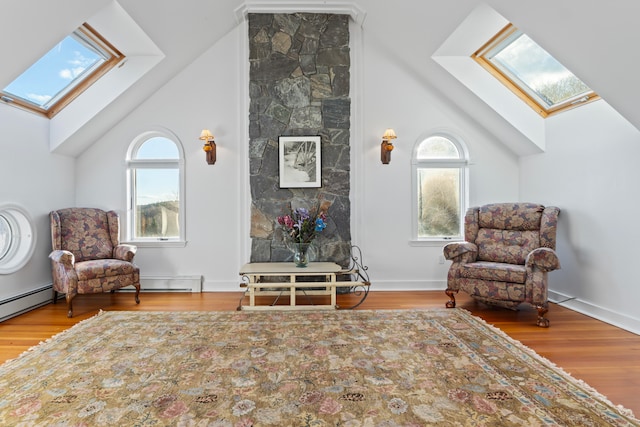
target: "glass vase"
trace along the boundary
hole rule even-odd
[[[309,261],[309,254],[308,254],[310,243],[294,243],[293,246],[294,255],[293,256],[293,261],[297,268],[298,267],[303,268],[307,266]]]

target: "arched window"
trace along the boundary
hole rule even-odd
[[[177,137],[168,131],[150,131],[142,134],[132,142],[127,156],[128,174],[128,197],[127,234],[128,240],[140,245],[185,245],[184,208],[184,156],[182,147]]]
[[[466,148],[460,139],[446,133],[437,133],[418,140],[414,149],[412,162],[413,184],[413,241],[420,241],[461,239],[463,231],[463,220],[468,198],[467,191],[467,170],[468,158]]]

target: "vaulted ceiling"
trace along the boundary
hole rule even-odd
[[[3,59],[0,69],[0,85],[5,86],[32,63],[83,22],[100,16],[101,11],[115,7],[125,12],[135,25],[129,29],[113,28],[123,39],[134,40],[141,34],[157,49],[157,59],[143,75],[88,121],[88,125],[78,131],[77,139],[92,142],[240,23],[244,12],[259,11],[266,6],[284,11],[294,10],[297,4],[307,10],[324,11],[346,6],[357,10],[361,15],[365,43],[374,43],[415,76],[417,81],[429,87],[445,101],[478,121],[500,140],[522,139],[523,135],[501,116],[435,61],[432,56],[461,24],[482,2],[476,0],[436,1],[397,0],[392,5],[386,0],[280,2],[228,0],[61,0],[39,1],[38,5],[20,0],[2,0],[2,11],[5,18],[0,29],[0,53]],[[640,14],[640,3],[629,0],[611,0],[604,2],[577,0],[522,2],[507,0],[486,0],[486,4],[523,30],[589,85],[634,126],[640,130],[640,109],[635,106],[635,100],[640,90],[636,84],[637,68],[640,63],[640,50],[634,47],[634,42],[640,39],[640,29],[635,22]],[[130,42],[130,54],[144,54],[144,46]],[[84,147],[79,143],[68,154],[78,154]]]

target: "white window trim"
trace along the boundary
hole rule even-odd
[[[185,247],[187,243],[186,236],[186,221],[185,200],[186,196],[185,173],[185,158],[183,146],[178,137],[172,132],[167,129],[162,128],[144,132],[138,135],[132,142],[129,147],[126,158],[127,171],[126,188],[127,199],[126,204],[127,208],[126,219],[126,233],[125,242],[133,244],[139,247]],[[133,169],[175,169],[177,165],[179,172],[179,189],[180,193],[179,206],[180,211],[179,220],[180,236],[176,238],[134,238],[135,219],[134,215],[136,195]],[[160,137],[168,139],[175,143],[178,150],[179,159],[134,159],[133,157],[141,146],[148,140],[155,137]]]
[[[545,118],[600,99],[598,95],[581,80],[548,52],[549,57],[555,60],[585,86],[588,90],[574,95],[560,102],[549,105],[535,89],[518,77],[517,70],[513,72],[498,61],[494,60],[494,56],[505,48],[509,46],[522,35],[527,36],[523,31],[517,28],[510,22],[483,46],[471,56],[480,65],[543,118]],[[542,50],[547,51],[535,41],[530,39],[535,44]]]
[[[5,218],[12,230],[11,237],[11,241],[9,250],[0,262],[0,274],[10,274],[16,272],[26,265],[31,258],[34,252],[36,244],[36,231],[31,218],[25,209],[20,206],[13,204],[4,204],[0,206],[0,213]]]
[[[84,44],[88,49],[92,50],[102,58],[77,77],[73,78],[57,93],[53,94],[52,98],[44,104],[40,104],[34,101],[10,92],[0,91],[2,100],[13,106],[41,115],[51,119],[65,108],[68,104],[81,95],[92,85],[100,80],[107,73],[119,64],[126,57],[102,35],[89,24],[85,22],[62,40],[63,41],[70,37],[75,39],[79,43]],[[30,66],[19,75],[13,82],[23,78],[24,74],[32,67]],[[40,61],[44,56],[35,61],[33,65]]]
[[[467,148],[465,143],[460,137],[449,131],[432,131],[421,135],[416,141],[414,145],[411,160],[411,180],[412,184],[411,207],[411,238],[409,241],[409,246],[440,246],[449,242],[464,240],[464,216],[469,203],[469,173],[468,166],[470,162]],[[418,237],[418,218],[417,205],[418,205],[417,194],[418,185],[417,178],[417,169],[421,167],[440,168],[460,168],[462,172],[460,183],[460,238],[432,237],[428,238]],[[433,159],[429,160],[417,159],[417,151],[422,142],[428,138],[439,136],[445,138],[451,141],[463,156],[459,159]]]

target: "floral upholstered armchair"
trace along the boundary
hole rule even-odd
[[[119,218],[116,212],[90,208],[70,208],[50,212],[52,243],[53,250],[49,256],[52,264],[53,286],[53,303],[57,302],[57,292],[66,294],[68,309],[67,317],[73,317],[72,300],[78,294],[111,291],[130,285],[136,287],[135,300],[139,304],[140,283],[139,278],[139,268],[132,262],[137,248],[132,245],[119,244]]]
[[[524,203],[502,203],[470,208],[465,215],[465,241],[448,243],[444,248],[444,256],[453,262],[449,270],[446,293],[450,299],[445,306],[451,308],[456,306],[455,295],[460,289],[466,292],[475,299],[488,304],[514,309],[524,301],[533,305],[538,311],[537,325],[541,327],[549,327],[549,320],[544,317],[548,310],[548,291],[547,272],[561,268],[555,250],[557,221],[560,210],[556,207],[546,207],[538,204]]]

